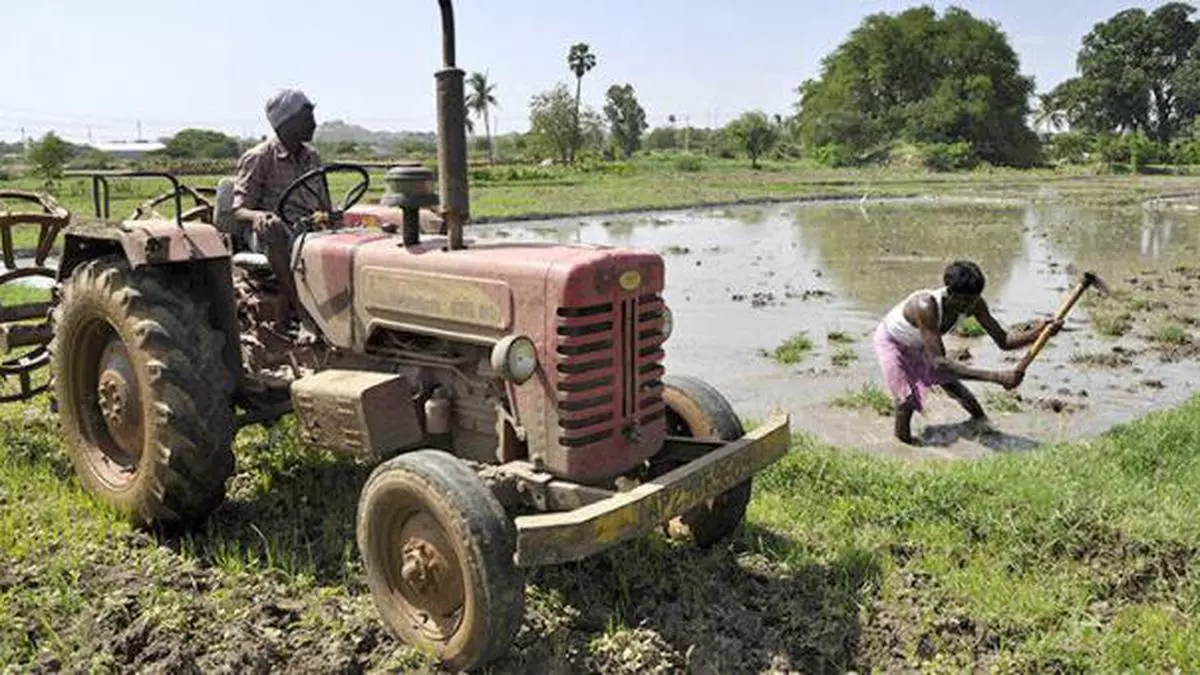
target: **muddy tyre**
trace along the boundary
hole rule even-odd
[[[668,435],[714,440],[731,441],[741,438],[745,433],[742,425],[729,402],[712,386],[695,377],[667,375],[663,378],[664,388],[663,396],[667,406]],[[674,536],[690,536],[696,545],[707,548],[722,542],[735,532],[743,520],[751,494],[752,479],[747,479],[725,492],[686,512],[666,525],[668,533]]]
[[[484,666],[506,653],[522,622],[524,611],[524,576],[514,562],[516,530],[500,503],[474,472],[455,457],[441,450],[423,450],[400,455],[376,467],[366,483],[358,504],[356,536],[371,593],[385,624],[400,639],[456,671]]]
[[[205,307],[157,270],[131,270],[122,258],[107,257],[81,264],[63,284],[61,298],[53,313],[54,337],[50,346],[56,400],[67,452],[83,487],[142,526],[188,525],[207,517],[225,498],[226,480],[234,470],[233,439],[232,377],[222,362],[223,334],[211,327]]]

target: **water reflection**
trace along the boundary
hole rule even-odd
[[[1018,206],[982,204],[943,206],[932,204],[885,203],[868,205],[834,204],[797,209],[792,239],[805,248],[817,250],[823,267],[844,296],[852,300],[863,311],[880,314],[910,291],[941,285],[942,270],[954,259],[964,258],[973,260],[980,265],[988,279],[988,296],[1007,286],[1015,263],[1023,257],[1023,208]]]

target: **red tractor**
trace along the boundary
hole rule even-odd
[[[54,398],[69,455],[86,489],[143,524],[190,524],[204,518],[225,499],[237,428],[294,414],[304,440],[377,465],[360,494],[356,536],[371,591],[387,627],[455,669],[481,666],[504,654],[523,620],[525,568],[580,559],[671,522],[703,547],[727,537],[744,518],[753,476],[788,451],[789,417],[781,412],[747,434],[727,400],[698,378],[666,375],[662,361],[673,321],[663,298],[664,259],[650,252],[590,245],[463,242],[462,229],[468,213],[462,70],[455,68],[450,0],[441,0],[445,65],[437,76],[439,195],[431,171],[411,166],[391,169],[380,205],[358,204],[371,183],[366,168],[343,164],[327,165],[298,179],[282,197],[276,211],[296,232],[291,264],[302,307],[288,317],[277,280],[255,242],[240,235],[230,216],[230,182],[222,181],[212,202],[166,173],[91,172],[97,222],[66,226],[53,307],[8,308],[0,318],[16,322],[50,309],[50,324],[2,332],[5,345],[50,343],[20,363],[32,367],[49,362]],[[118,224],[110,223],[108,181],[112,177],[158,176],[172,182],[175,216],[166,220],[149,208]],[[340,204],[330,203],[327,175],[336,172],[357,173],[358,181]],[[435,208],[447,236],[422,236],[422,211]],[[48,205],[43,237],[47,251],[63,216]],[[297,209],[300,190],[324,196],[321,210]],[[184,211],[182,196],[189,189],[199,206]]]

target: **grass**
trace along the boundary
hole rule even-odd
[[[1200,397],[1178,410],[1145,418],[1091,442],[970,462],[912,464],[848,453],[797,436],[792,453],[757,478],[747,524],[732,550],[695,551],[651,535],[574,565],[535,570],[528,581],[526,631],[500,669],[517,673],[549,668],[630,672],[667,668],[771,670],[784,658],[799,671],[951,669],[1157,672],[1200,669],[1200,562],[1200,496],[1193,487],[1200,478]],[[261,430],[243,434],[232,498],[206,527],[174,539],[136,532],[81,492],[58,448],[56,428],[41,403],[5,415],[0,429],[0,663],[22,672],[68,664],[92,671],[192,662],[201,670],[219,670],[250,662],[281,670],[292,668],[395,670],[421,668],[421,660],[380,630],[353,546],[353,506],[364,468],[299,445],[288,423],[273,443]]]
[[[832,364],[838,367],[844,367],[857,360],[858,356],[857,352],[851,347],[842,347],[835,351],[830,358]]]
[[[875,459],[805,443],[763,478],[750,517],[776,535],[772,556],[786,559],[793,570],[815,564],[833,566],[850,554],[868,577],[840,590],[852,596],[858,647],[834,668],[901,670],[932,667],[980,670],[1129,671],[1193,671],[1200,667],[1200,563],[1200,495],[1192,488],[1200,477],[1200,398],[1179,409],[1121,427],[1095,442],[1053,448],[1030,455],[1002,454],[985,461],[913,465]]]
[[[1128,312],[1120,311],[1100,311],[1092,314],[1092,322],[1096,333],[1107,337],[1119,337],[1124,335],[1132,329],[1133,316]]]
[[[985,401],[988,407],[1002,413],[1020,413],[1023,409],[1023,399],[1020,394],[1012,391],[990,391],[985,397]]]
[[[851,344],[855,342],[855,338],[848,333],[834,330],[827,333],[827,339],[830,344]]]
[[[874,384],[864,384],[859,391],[851,391],[830,401],[830,405],[834,407],[852,409],[862,409],[871,410],[882,416],[889,416],[895,413],[895,407],[890,395]]]
[[[1187,330],[1175,323],[1167,323],[1160,326],[1151,334],[1150,339],[1159,343],[1173,345],[1185,345],[1191,343],[1191,338],[1190,334]]]
[[[806,332],[800,332],[790,337],[772,351],[770,356],[777,362],[784,365],[793,365],[802,361],[813,348],[813,342]]]

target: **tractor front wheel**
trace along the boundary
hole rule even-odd
[[[686,376],[665,376],[663,397],[667,405],[667,431],[668,435],[710,440],[731,441],[739,439],[744,435],[743,426],[728,401],[714,387],[699,379]],[[667,524],[668,534],[679,536],[690,534],[695,544],[703,548],[711,547],[730,536],[742,522],[751,494],[751,479],[747,479],[728,490],[691,509]]]
[[[175,286],[161,271],[130,269],[123,259],[110,257],[85,262],[63,283],[61,299],[52,316],[54,336],[50,345],[55,392],[67,452],[85,489],[142,525],[183,524],[204,518],[224,499],[226,480],[234,469],[233,438],[232,380],[221,359],[223,334],[210,326],[206,310],[188,292]]]
[[[517,532],[500,503],[474,472],[451,454],[438,450],[423,450],[399,455],[374,469],[359,499],[356,536],[371,593],[387,627],[404,642],[435,657],[454,671],[469,670],[487,664],[506,653],[519,628],[524,614],[524,576],[513,561]]]

